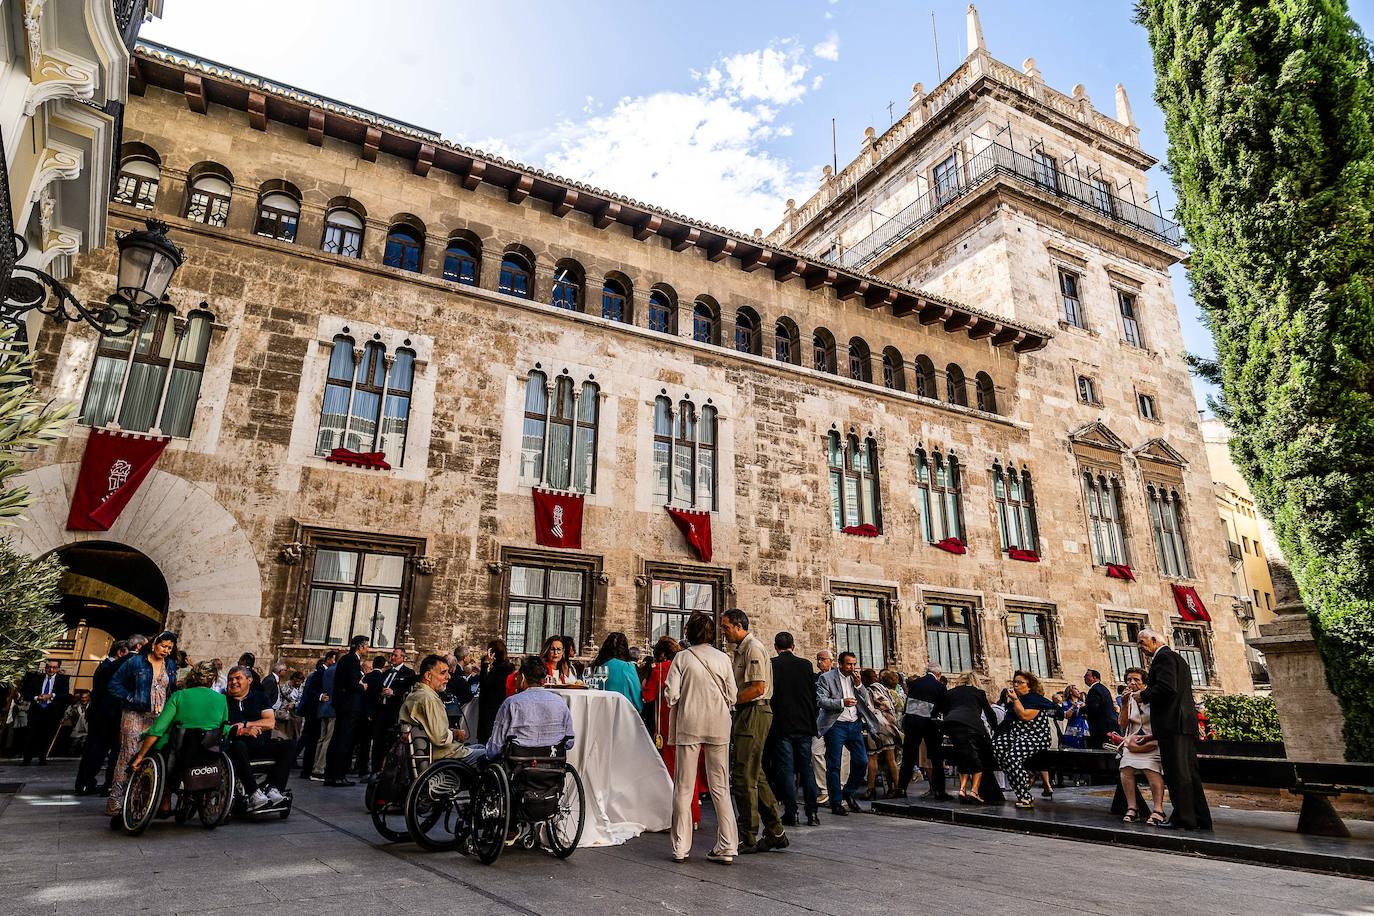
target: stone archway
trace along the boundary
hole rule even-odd
[[[65,525],[80,466],[75,462],[41,467],[18,476],[15,484],[27,486],[33,496],[24,521],[4,534],[16,549],[36,557],[84,541],[116,542],[135,549],[157,565],[167,585],[167,625],[180,633],[182,646],[196,659],[215,655],[236,657],[243,651],[268,652],[272,622],[262,617],[262,580],[252,544],[236,520],[204,487],[169,473],[154,469],[109,532],[67,531]]]

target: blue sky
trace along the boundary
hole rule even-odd
[[[436,0],[236,0],[233,4],[167,0],[163,19],[144,26],[143,37],[438,131],[446,137],[744,232],[775,227],[787,197],[808,198],[831,155],[831,118],[836,119],[840,165],[854,157],[865,126],[882,129],[904,112],[913,82],[932,88],[965,57],[965,0],[748,0],[696,2],[503,0],[500,4]],[[1153,76],[1146,34],[1131,21],[1131,0],[985,0],[977,5],[990,54],[1014,66],[1033,56],[1049,85],[1066,92],[1081,82],[1098,109],[1112,115],[1115,83],[1126,86],[1146,150],[1162,158],[1167,150],[1161,113],[1152,101]],[[1174,283],[1186,346],[1193,352],[1212,354],[1212,343],[1188,294],[1186,275],[1176,267]],[[1149,177],[1167,214],[1173,205],[1172,188],[1157,166]],[[1350,9],[1366,30],[1374,19],[1374,0],[1356,0]],[[940,49],[937,66],[932,12]]]

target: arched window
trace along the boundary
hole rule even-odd
[[[967,399],[966,380],[962,369],[956,364],[950,363],[946,369],[946,385],[945,400],[949,403],[967,407]]]
[[[500,268],[498,287],[500,292],[529,300],[532,296],[532,262],[522,254],[515,252],[507,252],[503,257]]]
[[[300,206],[298,199],[283,191],[274,191],[262,195],[258,207],[256,234],[265,237],[294,243],[299,220]]]
[[[1176,489],[1159,484],[1152,484],[1147,487],[1147,493],[1151,522],[1161,574],[1165,576],[1185,578],[1190,574],[1182,527],[1181,499]]]
[[[1085,502],[1089,521],[1091,543],[1095,565],[1128,565],[1121,506],[1120,482],[1114,477],[1085,470],[1082,476]]]
[[[1006,551],[1012,548],[1034,552],[1038,550],[1038,536],[1030,473],[1023,469],[1019,471],[1012,465],[1004,470],[999,462],[993,465],[993,487],[999,528],[1001,549]]]
[[[693,339],[699,342],[711,344],[719,344],[719,324],[718,311],[712,303],[704,299],[698,299],[694,306],[693,313]]]
[[[699,413],[692,401],[684,399],[675,407],[669,398],[660,395],[655,402],[654,439],[654,497],[657,504],[691,507],[706,511],[714,511],[717,473],[717,446],[718,426],[716,409],[710,405],[701,406]]]
[[[833,527],[837,530],[870,524],[881,531],[881,510],[877,471],[877,448],[875,440],[870,437],[862,440],[852,434],[843,438],[833,429],[826,438]]]
[[[915,393],[920,396],[934,399],[939,397],[936,381],[936,376],[934,364],[928,357],[923,354],[917,356],[914,361],[915,373]]]
[[[554,269],[554,276],[551,294],[551,304],[556,307],[571,311],[580,311],[584,281],[581,267],[575,261],[565,260],[557,263]]]
[[[156,160],[139,155],[134,155],[126,158],[121,164],[113,200],[119,203],[131,205],[139,209],[153,209],[160,181],[160,167]]]
[[[761,346],[761,329],[759,316],[752,308],[744,307],[737,310],[734,347],[739,352],[759,355]]]
[[[424,234],[417,227],[404,223],[396,223],[389,229],[385,248],[383,263],[387,266],[414,272],[421,272],[423,259]]]
[[[579,389],[568,375],[559,375],[550,389],[544,372],[535,371],[530,373],[526,386],[520,467],[521,482],[527,485],[594,493],[599,407],[599,386],[588,380]]]
[[[848,377],[856,381],[871,382],[871,352],[865,341],[857,337],[850,340],[848,347]]]
[[[376,448],[388,455],[388,462],[400,467],[404,463],[415,363],[415,352],[403,347],[397,349],[390,364],[384,396],[382,421]]]
[[[901,391],[906,391],[905,367],[904,361],[899,351],[892,347],[886,347],[883,353],[883,385],[888,388]]]
[[[774,356],[777,361],[790,364],[799,364],[801,359],[799,330],[794,322],[787,318],[778,319],[775,327],[774,350]]]
[[[648,329],[662,333],[669,334],[674,333],[673,320],[675,309],[669,294],[661,289],[655,289],[650,292],[648,303]]]
[[[216,227],[226,226],[232,192],[232,186],[226,178],[214,173],[204,173],[191,181],[188,196],[185,217],[192,221]]]
[[[990,376],[984,372],[978,372],[975,377],[976,406],[978,410],[989,413],[997,413],[995,386]]]
[[[627,321],[628,311],[628,298],[629,294],[628,285],[619,279],[609,277],[604,281],[602,293],[602,318],[622,323]]]
[[[476,286],[478,282],[479,253],[475,245],[468,240],[455,238],[450,240],[445,250],[443,273],[445,279],[459,284]]]
[[[960,469],[956,457],[952,455],[946,457],[937,451],[928,456],[924,449],[917,449],[915,455],[918,496],[918,512],[926,539],[929,543],[937,543],[951,539],[963,542]]]
[[[321,247],[324,252],[357,259],[361,253],[364,224],[362,217],[351,209],[343,207],[338,207],[328,211],[325,220],[325,227]]]
[[[832,373],[836,372],[835,340],[828,330],[822,328],[816,330],[813,335],[812,366],[816,371]]]
[[[336,447],[358,452],[384,452],[389,463],[398,467],[403,465],[413,383],[415,353],[402,347],[389,357],[383,344],[374,338],[358,350],[352,338],[341,335],[334,337],[321,412],[316,454],[327,457]]]

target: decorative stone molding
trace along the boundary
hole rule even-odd
[[[24,110],[26,115],[32,117],[41,105],[53,99],[70,98],[87,102],[94,98],[96,85],[95,71],[80,63],[59,58],[48,52],[41,55],[32,70],[33,80],[25,97]],[[31,44],[31,57],[34,49]]]
[[[634,579],[634,583],[637,588],[645,588],[650,584],[650,580],[648,576],[642,574],[636,576]]]
[[[488,564],[488,572],[492,575],[501,575],[505,573],[509,567],[508,564],[497,561]]]
[[[438,562],[437,558],[429,555],[418,555],[413,558],[414,567],[416,572],[421,575],[431,575],[436,571]]]
[[[608,585],[610,580],[608,575],[603,572],[596,574],[596,579],[597,583],[603,586]]]
[[[284,564],[293,566],[301,564],[304,554],[304,544],[298,540],[280,545],[278,556],[279,560]]]
[[[56,181],[75,179],[80,176],[82,169],[82,154],[75,150],[60,150],[49,147],[45,150],[35,175],[34,186],[30,196],[30,201],[38,205],[49,185]]]
[[[31,73],[37,73],[42,60],[41,43],[41,24],[43,8],[46,0],[25,0],[24,9],[24,25],[27,41]]]

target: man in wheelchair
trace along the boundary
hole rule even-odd
[[[486,745],[486,756],[490,762],[506,757],[508,744],[527,751],[572,748],[574,740],[573,725],[569,708],[563,700],[542,686],[548,671],[542,659],[536,656],[529,656],[522,661],[518,674],[516,693],[504,700],[497,713],[491,735]]]
[[[285,791],[294,750],[293,741],[271,736],[276,721],[272,708],[264,704],[261,692],[252,689],[252,673],[250,669],[240,666],[232,668],[228,676],[225,695],[227,701],[228,739],[223,748],[232,761],[244,793],[247,811],[256,812],[283,805],[288,801]],[[257,778],[252,771],[252,762],[271,760],[263,786],[259,786]]]
[[[397,722],[411,727],[413,735],[418,729],[427,740],[432,760],[469,757],[473,750],[465,745],[466,733],[462,728],[451,727],[446,707],[439,694],[444,690],[451,676],[449,665],[442,656],[431,654],[420,662],[418,680],[406,696],[400,708]]]

